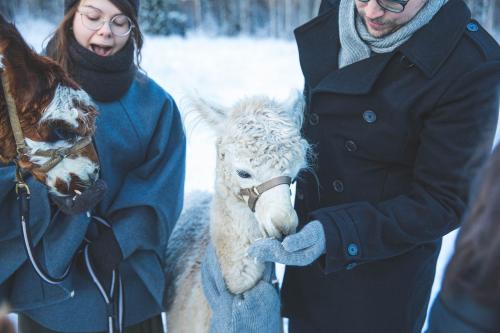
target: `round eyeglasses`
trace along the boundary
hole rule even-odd
[[[378,4],[381,8],[390,12],[396,13],[400,13],[404,11],[404,9],[407,4],[409,0],[376,0]],[[367,3],[371,0],[357,0],[363,3]]]
[[[109,20],[104,19],[102,14],[97,11],[91,11],[87,12],[77,11],[80,15],[83,26],[90,30],[94,31],[98,31],[103,27],[105,23],[109,23],[110,29],[113,35],[120,37],[127,36],[131,31],[134,27],[132,21],[127,15],[121,14],[116,15]]]

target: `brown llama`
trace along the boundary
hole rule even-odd
[[[8,23],[0,14],[0,70],[3,89],[0,89],[0,164],[15,162],[20,171],[31,173],[39,181],[45,184],[51,193],[58,195],[73,195],[82,191],[92,184],[97,177],[99,168],[97,155],[91,141],[91,137],[95,129],[96,108],[89,97],[62,69],[58,64],[48,58],[37,55],[27,44],[13,24]]]

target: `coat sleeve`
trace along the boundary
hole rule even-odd
[[[168,238],[179,215],[183,204],[183,197],[185,170],[186,140],[179,112],[175,103],[172,99],[167,99],[153,136],[148,146],[145,161],[138,167],[128,174],[106,217],[112,223],[114,233],[119,244],[124,258],[128,257],[137,250],[151,250],[156,252],[159,257],[163,259]]]
[[[479,167],[490,152],[497,122],[499,102],[499,63],[481,65],[475,70],[466,74],[452,85],[443,96],[437,106],[426,115],[419,137],[420,142],[415,161],[412,186],[408,193],[379,203],[357,202],[323,208],[311,212],[310,218],[320,220],[325,230],[327,247],[323,270],[326,274],[351,267],[356,264],[384,259],[402,254],[421,244],[437,240],[457,227],[466,206],[471,183]]]

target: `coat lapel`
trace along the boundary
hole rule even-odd
[[[337,20],[338,12],[338,8],[334,8],[313,19],[304,25],[299,27],[294,31],[298,47],[300,63],[306,83],[312,86],[316,85],[329,73],[338,69],[338,52],[340,44],[339,40]]]
[[[401,46],[400,51],[413,63],[429,78],[434,76],[444,62],[455,48],[460,39],[464,35],[465,28],[470,19],[471,15],[470,11],[465,3],[460,0],[450,0],[434,17],[429,23],[417,31],[410,40]]]
[[[295,34],[298,46],[300,62],[306,83],[310,86],[312,92],[331,92],[347,94],[365,94],[369,92],[380,74],[394,53],[380,54],[347,66],[339,70],[338,67],[338,55],[340,47],[338,20],[338,7],[334,7],[302,26],[295,30]]]
[[[365,94],[369,93],[386,66],[396,52],[401,52],[428,77],[432,77],[438,70],[463,34],[464,28],[471,14],[462,0],[450,0],[427,25],[423,27],[407,42],[395,51],[383,54],[378,54],[338,70],[338,55],[340,47],[338,21],[338,3],[334,7],[295,30],[301,65],[305,80],[312,93],[319,92],[329,92],[345,94]]]
[[[325,77],[315,86],[311,87],[311,92],[330,92],[346,94],[366,94],[370,92],[377,79],[395,52],[390,53],[380,54],[371,57],[362,61],[357,62],[330,73]]]

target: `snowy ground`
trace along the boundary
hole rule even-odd
[[[172,94],[182,109],[183,101],[187,94],[196,92],[228,106],[242,96],[257,94],[266,94],[281,99],[286,98],[292,89],[301,89],[303,81],[299,66],[297,50],[293,42],[266,39],[234,38],[211,38],[200,36],[191,36],[187,39],[156,37],[147,36],[143,53],[142,66],[147,73]],[[201,126],[194,127],[187,123],[188,145],[186,187],[186,193],[195,190],[211,190],[214,178],[215,156],[213,144],[213,134],[207,129]],[[17,20],[18,27],[31,45],[40,50],[43,41],[54,27],[53,23],[42,21],[27,20],[22,18]],[[453,250],[453,243],[456,232],[444,237],[443,248],[439,258],[435,282],[432,293],[433,298],[438,291],[444,267]]]

